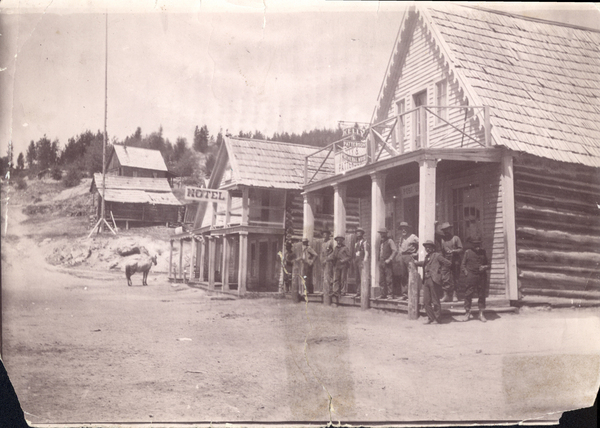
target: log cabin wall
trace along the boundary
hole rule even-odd
[[[600,297],[600,217],[597,212],[600,199],[600,174],[599,169],[549,160],[529,155],[517,155],[514,159],[517,259],[519,288],[522,295],[545,295],[561,297]]]

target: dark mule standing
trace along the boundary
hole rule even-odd
[[[142,285],[147,287],[147,278],[152,264],[157,265],[157,255],[152,256],[145,256],[136,261],[128,262],[125,267],[125,271],[128,284],[128,286],[132,286],[131,276],[136,272],[140,272],[143,274],[143,278]]]

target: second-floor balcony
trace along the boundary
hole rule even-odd
[[[421,106],[363,127],[356,126],[346,129],[343,138],[305,157],[304,180],[305,186],[369,164],[373,164],[385,159],[424,149],[435,148],[456,149],[489,147],[491,143],[490,128],[490,108],[486,106]]]

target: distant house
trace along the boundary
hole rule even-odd
[[[399,222],[407,221],[422,242],[435,239],[436,223],[449,221],[464,243],[469,238],[482,239],[491,263],[490,297],[511,302],[534,295],[580,298],[600,298],[600,128],[600,32],[465,6],[432,5],[411,7],[404,16],[371,123],[358,141],[349,139],[327,147],[328,158],[322,163],[323,150],[307,157],[304,188],[309,212],[316,209],[316,198],[334,193],[334,229],[338,234],[347,230],[347,208],[350,197],[359,198],[361,226],[368,231],[373,248],[378,248],[378,228],[387,227],[397,239]],[[371,299],[379,296],[377,259],[371,258]],[[312,239],[312,215],[304,215],[304,229]]]
[[[124,223],[127,229],[131,223],[152,224],[165,224],[178,222],[181,218],[180,212],[182,205],[173,194],[168,178],[169,173],[160,151],[119,145],[114,145],[108,159],[104,193],[102,174],[95,173],[89,190],[97,197],[97,216],[100,217],[102,195],[105,194],[105,218],[109,221],[113,220]]]
[[[226,136],[219,151],[208,188],[226,190],[229,196],[227,204],[200,204],[192,232],[172,237],[180,241],[183,249],[183,240],[195,236],[197,240],[192,250],[194,280],[204,283],[210,289],[237,290],[240,295],[247,291],[276,292],[282,290],[283,272],[279,253],[283,251],[286,239],[295,241],[297,247],[303,235],[303,200],[302,193],[304,161],[307,155],[315,151],[315,147]],[[316,223],[320,228],[331,227],[333,208],[330,199],[324,201],[325,207],[316,216]],[[314,286],[319,290],[320,282]]]

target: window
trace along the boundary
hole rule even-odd
[[[415,149],[423,146],[426,141],[427,137],[427,128],[425,127],[424,131],[424,135],[421,135],[423,122],[427,120],[426,115],[424,111],[417,110],[414,115],[414,134],[415,138],[414,141]],[[414,95],[413,98],[415,108],[422,106],[427,105],[427,91],[423,91]]]
[[[402,146],[405,138],[405,116],[403,115],[405,112],[405,100],[403,99],[396,103],[396,110],[398,117],[398,121],[396,125],[396,140],[398,145]]]
[[[261,189],[251,188],[249,192],[249,223],[255,225],[278,226],[283,224],[285,207],[285,191],[281,190]]]
[[[442,80],[436,84],[436,106],[447,106],[447,80]],[[437,108],[437,115],[441,117],[436,117],[435,123],[438,124],[445,123],[440,118],[447,119],[447,109],[443,108]]]
[[[478,184],[472,184],[465,186],[452,189],[452,215],[454,231],[464,242],[469,238],[476,239],[482,239],[482,220],[481,216],[482,200],[481,190]]]

